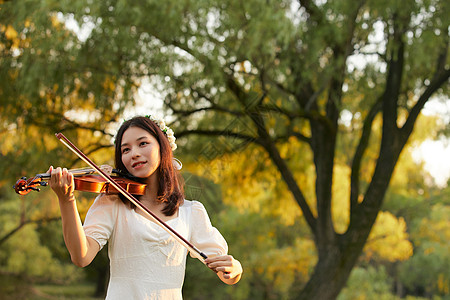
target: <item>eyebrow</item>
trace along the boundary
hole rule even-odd
[[[142,137],[136,139],[136,141],[139,141],[148,138],[146,136],[142,136]],[[123,143],[122,145],[121,143],[121,148],[125,146],[126,146],[130,145],[127,143]]]

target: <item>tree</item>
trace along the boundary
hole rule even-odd
[[[172,75],[173,88],[167,92],[166,103],[187,127],[185,134],[220,135],[255,143],[264,149],[278,169],[301,209],[313,235],[318,252],[318,262],[310,279],[299,296],[303,299],[333,299],[339,293],[362,250],[377,216],[396,164],[423,106],[448,80],[450,72],[448,65],[448,26],[440,14],[448,8],[441,2],[400,4],[374,3],[369,1],[351,2],[337,1],[318,4],[311,1],[300,1],[299,13],[304,13],[293,21],[287,16],[292,6],[285,10],[273,3],[267,10],[250,1],[242,14],[232,14],[240,8],[229,3],[211,11],[217,19],[215,30],[195,23],[185,31],[202,28],[183,41],[178,39],[164,40],[186,51],[199,66],[197,70],[188,69],[180,76]],[[357,120],[359,137],[352,148],[349,225],[344,234],[336,233],[331,215],[333,177],[336,160],[340,158],[335,151],[341,132],[348,128],[342,124],[347,114]],[[316,172],[316,215],[310,206],[293,174],[294,165],[289,165],[280,154],[279,146],[291,137],[307,143],[310,147]],[[374,121],[380,114],[382,125],[377,158],[364,162],[364,155],[374,130]],[[348,68],[350,60],[355,53],[366,56],[374,55],[377,63],[368,64],[361,70]],[[222,124],[228,118],[241,118],[250,128],[244,131],[228,130],[212,119],[220,119]],[[360,178],[361,169],[372,163],[374,170],[367,183]],[[371,42],[378,26],[383,29],[382,47]],[[203,120],[196,128],[193,117],[203,113]],[[199,69],[209,75],[199,79]],[[426,12],[435,12],[432,19],[426,17]],[[232,27],[225,26],[233,22],[240,24]],[[430,51],[431,40],[435,48]]]
[[[2,42],[10,24],[25,45],[29,39],[35,42],[16,51],[11,44],[2,67],[0,91],[4,100],[24,99],[24,108],[15,113],[16,118],[39,121],[41,110],[33,106],[41,102],[53,109],[48,99],[56,101],[55,126],[63,119],[66,126],[79,126],[108,134],[108,129],[101,116],[106,115],[108,120],[114,120],[114,102],[122,110],[126,105],[128,96],[144,82],[149,82],[164,95],[166,105],[173,113],[180,143],[188,135],[226,138],[224,143],[215,145],[216,155],[225,147],[227,151],[238,151],[251,142],[260,147],[277,169],[286,187],[291,193],[310,229],[318,254],[318,261],[310,278],[297,297],[304,299],[334,299],[344,285],[363,248],[380,209],[394,169],[422,109],[432,96],[446,95],[450,73],[448,58],[448,4],[444,1],[351,1],[347,0],[327,1],[230,1],[173,1],[134,3],[103,1],[98,3],[53,1],[3,4],[0,13],[4,22]],[[344,232],[337,232],[332,216],[333,187],[336,163],[346,158],[350,171],[348,225]],[[314,195],[307,195],[304,188],[294,174],[299,162],[282,155],[280,148],[293,141],[305,144],[305,158],[310,158],[315,172]],[[66,113],[71,96],[82,99],[86,106],[80,108],[99,112],[88,125]],[[87,37],[77,37],[63,26],[76,21],[78,25],[93,28]],[[36,63],[31,61],[42,54],[48,67],[33,68]],[[369,145],[379,145],[376,157],[366,155]],[[337,153],[337,143],[346,143],[347,153]],[[365,169],[370,170],[370,176],[360,176]],[[349,131],[353,134],[351,139],[344,138]],[[45,69],[47,77],[36,71]],[[364,64],[354,63],[361,58]],[[185,143],[186,149],[195,146]]]

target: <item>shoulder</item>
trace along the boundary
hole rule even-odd
[[[95,197],[94,204],[99,205],[116,205],[120,202],[121,202],[120,198],[116,195],[112,194],[111,195],[105,194],[99,194],[96,198]]]
[[[180,206],[180,210],[184,210],[185,214],[190,216],[190,219],[195,222],[193,223],[200,222],[202,223],[205,222],[209,223],[209,217],[205,207],[201,202],[194,200],[184,200],[183,204]]]
[[[198,201],[194,200],[186,200],[186,198],[181,206],[183,208],[192,210],[192,212],[199,212],[206,213],[206,209],[202,203]]]
[[[89,209],[88,213],[100,212],[107,213],[105,212],[115,213],[119,209],[122,202],[118,196],[114,195],[100,194],[95,199],[93,203]]]
[[[193,201],[185,200],[185,204],[184,204],[190,211],[191,219],[191,223],[192,221],[194,225],[197,224],[197,225],[210,227],[211,226],[211,222],[209,216],[205,207],[201,202],[197,201]]]

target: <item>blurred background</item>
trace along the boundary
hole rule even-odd
[[[113,165],[114,134],[123,120],[135,115],[152,115],[165,119],[177,138],[178,149],[174,153],[182,162],[187,198],[204,202],[213,223],[228,240],[229,252],[244,264],[243,278],[236,286],[226,286],[196,259],[189,259],[183,293],[184,299],[450,299],[450,217],[449,74],[449,2],[441,0],[322,0],[130,1],[52,0],[0,1],[0,299],[103,299],[109,274],[107,252],[104,248],[89,267],[81,269],[72,265],[63,240],[57,199],[48,187],[21,197],[11,188],[19,178],[45,172],[50,165],[71,168],[86,166],[54,137],[55,132],[62,132],[96,163]],[[96,195],[77,191],[80,213],[84,217]]]

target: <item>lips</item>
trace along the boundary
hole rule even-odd
[[[138,161],[140,162],[136,162],[132,164],[132,168],[139,168],[148,162],[144,161]]]

